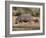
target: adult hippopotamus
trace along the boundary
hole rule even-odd
[[[19,16],[17,16],[16,21],[17,22],[31,22],[32,16],[29,14],[23,14]]]

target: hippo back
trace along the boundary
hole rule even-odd
[[[30,21],[32,17],[31,16],[30,14],[23,14],[19,16],[17,16],[17,20],[20,21]]]
[[[31,20],[31,18],[32,18],[30,14],[23,14],[22,16],[21,14],[21,19],[24,20]]]

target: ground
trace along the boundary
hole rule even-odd
[[[34,23],[33,20],[30,24],[30,22],[25,23],[23,22],[24,23],[15,24],[16,20],[16,17],[14,16],[12,17],[13,27],[13,31],[17,31],[24,30],[39,30],[40,28],[40,24],[38,23]]]

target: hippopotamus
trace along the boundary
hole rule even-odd
[[[17,22],[30,22],[32,17],[30,14],[23,14],[19,16],[17,16],[16,21]]]

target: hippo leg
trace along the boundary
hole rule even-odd
[[[15,24],[19,24],[19,20],[16,20]]]
[[[18,21],[16,20],[15,24],[18,24]]]
[[[27,21],[30,23],[31,23],[31,20]]]

